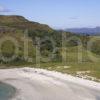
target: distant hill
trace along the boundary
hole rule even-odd
[[[12,61],[11,62],[15,64],[15,63],[20,62],[18,63],[26,62],[26,59],[24,59],[24,41],[22,39],[24,38],[25,30],[29,30],[27,31],[28,33],[28,37],[27,37],[29,40],[28,47],[29,47],[28,49],[29,53],[29,57],[33,58],[34,59],[33,61],[35,64],[36,56],[36,46],[37,44],[36,37],[40,37],[38,38],[43,39],[46,37],[49,37],[54,39],[56,43],[57,46],[59,46],[61,42],[61,36],[62,36],[61,32],[59,32],[53,29],[47,25],[45,24],[41,24],[37,22],[27,20],[27,19],[22,16],[16,15],[9,15],[11,16],[7,15],[8,16],[4,15],[0,15],[0,40],[2,40],[4,36],[5,37],[9,36],[14,37],[14,39],[18,41],[19,45],[17,57]],[[2,50],[0,52],[0,63],[7,63],[10,61],[3,61],[2,56],[2,54],[7,58],[13,57],[12,56],[14,52],[13,52],[15,48],[13,43],[10,43],[12,42],[8,40],[3,43],[5,44],[2,44],[2,48],[1,48]],[[46,41],[45,44],[46,42],[45,46],[43,46],[42,50],[42,54],[45,55],[49,55],[52,50],[52,46],[50,42]],[[58,57],[57,58],[58,60]]]
[[[22,16],[14,15],[7,16],[3,15],[0,15],[0,27],[5,27],[6,26],[10,28],[23,29],[25,29],[37,31],[51,31],[54,30],[47,25],[43,24],[42,24],[35,22],[30,21],[26,19]]]
[[[100,35],[100,27],[95,27],[97,28],[75,28],[65,29],[65,31],[70,32],[81,34],[85,34],[96,35]]]
[[[12,15],[5,15],[7,16],[3,15],[0,15],[0,22],[4,23],[7,22],[5,23],[18,22],[28,22],[28,20],[23,17],[24,16]]]
[[[85,49],[88,39],[89,41],[89,37],[88,36],[84,36],[76,34],[69,32],[65,32],[61,30],[58,31],[53,29],[47,25],[38,23],[39,22],[30,21],[25,18],[22,16],[13,15],[11,16],[0,15],[0,38],[1,40],[3,36],[13,36],[14,38],[14,39],[18,40],[19,46],[19,51],[16,59],[10,62],[16,64],[14,63],[18,62],[22,64],[22,62],[26,62],[26,57],[25,60],[23,56],[24,54],[24,44],[22,39],[24,35],[25,30],[27,29],[28,31],[28,37],[30,42],[29,43],[29,57],[33,58],[34,63],[35,63],[36,57],[36,48],[37,44],[36,37],[39,37],[41,41],[47,39],[44,37],[47,37],[53,40],[55,47],[57,47],[57,51],[56,49],[54,53],[55,57],[51,60],[55,62],[58,61],[62,61],[61,57],[62,55],[62,34],[65,33],[66,35],[66,40],[73,36],[77,37],[81,39],[84,47]],[[7,62],[3,62],[2,58],[1,60],[2,52],[4,56],[8,58],[12,57],[14,49],[14,45],[10,41],[6,41],[6,42],[7,43],[3,44],[2,49],[0,53],[0,63],[9,63]],[[49,40],[47,41],[43,41],[45,42],[41,43],[41,49],[40,47],[41,53],[41,55],[45,56],[43,57],[48,57],[52,52],[53,48],[54,49],[51,42]],[[67,42],[65,41],[67,47],[71,48],[72,47],[76,47],[78,46],[76,38],[74,41],[74,39],[72,40]],[[72,57],[71,60],[69,61],[72,61]],[[74,50],[73,51],[74,53]]]

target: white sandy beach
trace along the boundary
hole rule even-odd
[[[23,68],[5,69],[1,69],[0,72],[0,81],[7,83],[15,87],[17,90],[16,96],[10,100],[100,100],[100,83],[98,83],[91,81],[78,78],[69,75],[65,75],[57,72],[49,71],[41,69],[28,68],[27,66],[27,68]]]

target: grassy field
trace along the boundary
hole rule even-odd
[[[43,63],[41,64],[41,68],[45,68],[45,69],[58,71],[64,73],[70,74],[74,76],[77,76],[83,78],[92,80],[96,81],[100,81],[100,63],[99,61],[97,62],[92,61],[89,57],[87,52],[88,52],[90,51],[83,50],[82,53],[82,62],[78,62],[77,52],[77,48],[76,50],[77,47],[72,47],[67,49],[69,49],[67,52],[67,59],[65,64],[64,64],[61,62],[57,63],[59,62],[51,63],[53,62],[49,63]],[[81,54],[80,52],[79,54]],[[95,56],[96,58],[96,55]]]
[[[83,78],[92,80],[97,81],[99,81],[100,77],[100,63],[99,61],[97,62],[91,60],[93,59],[90,59],[89,55],[89,51],[83,48],[81,48],[82,50],[83,51],[78,51],[78,48],[80,48],[80,46],[78,46],[66,47],[66,51],[62,51],[62,48],[59,48],[60,55],[63,55],[64,58],[66,58],[66,62],[64,63],[61,62],[63,61],[53,61],[45,63],[41,62],[39,65],[39,66],[35,64],[36,58],[36,47],[33,47],[32,42],[31,40],[28,45],[29,47],[28,52],[29,50],[29,58],[30,56],[33,60],[33,62],[29,62],[29,63],[22,60],[16,61],[16,60],[12,62],[8,63],[4,63],[0,65],[1,66],[0,68],[3,68],[20,67],[18,68],[22,67],[26,67],[24,66],[28,67],[28,66],[37,68],[41,68],[51,70],[58,71],[64,73],[71,74],[69,75],[77,76]],[[9,41],[6,41],[6,43],[2,44],[2,49],[1,47],[2,53],[6,54],[6,57],[8,54],[8,57],[12,55],[13,55],[13,53],[14,49],[15,49],[13,44]],[[20,42],[19,46],[19,50],[18,54],[19,56],[23,56],[24,55],[23,52],[24,52],[23,47],[24,46],[22,40],[21,42],[19,38],[18,42],[19,40]],[[21,34],[16,34],[16,36],[14,36],[17,40],[17,35],[20,38],[24,36]],[[99,58],[100,56],[99,56],[95,54],[92,55]],[[79,55],[79,59],[78,57]],[[64,57],[65,56],[67,57]]]
[[[40,67],[36,67],[36,68],[40,68],[47,69],[52,71],[56,71],[61,72],[66,74],[66,73],[71,75],[86,79],[97,81],[100,81],[99,78],[100,80],[100,63],[85,62],[83,63],[71,63],[73,62],[68,63],[65,65],[63,65],[63,64],[59,62],[60,63],[56,62],[54,63],[50,62],[52,63],[41,63],[41,66]],[[34,66],[36,66],[35,64]]]
[[[22,62],[14,62],[9,64],[5,64],[1,65],[2,67],[0,68],[9,68],[14,67],[12,68],[16,67],[14,68],[18,67],[16,68],[24,67],[28,67],[41,68],[53,71],[63,72],[62,73],[68,74],[82,78],[91,80],[100,82],[100,62],[95,62],[91,61],[91,60],[88,55],[87,51],[84,48],[82,51],[82,62],[78,62],[78,58],[77,47],[69,47],[68,49],[67,47],[66,58],[66,63],[62,63],[61,61],[57,62],[59,61],[55,62],[51,62],[43,63],[43,62],[38,65],[38,64],[33,63],[29,63],[22,61],[24,62],[20,61]],[[79,54],[81,54],[80,52]]]

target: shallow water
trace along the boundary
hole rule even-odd
[[[10,85],[0,82],[0,100],[9,100],[14,96],[16,91],[15,88]]]

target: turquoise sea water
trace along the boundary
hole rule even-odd
[[[15,94],[16,91],[15,88],[10,85],[0,82],[0,100],[10,100],[10,98],[12,98]]]

